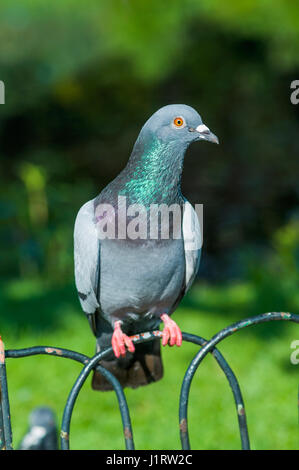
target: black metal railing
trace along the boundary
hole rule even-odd
[[[81,389],[91,371],[95,369],[104,375],[111,384],[117,396],[123,427],[123,432],[126,450],[134,450],[133,433],[129,411],[124,391],[117,379],[107,370],[98,363],[112,352],[111,347],[91,357],[66,349],[43,346],[14,350],[4,350],[3,341],[0,339],[0,445],[0,449],[13,450],[12,434],[5,362],[7,358],[18,358],[41,354],[67,358],[82,363],[83,367],[70,392],[64,410],[60,432],[61,450],[68,450],[70,446],[70,427],[72,415],[76,400]],[[197,352],[186,371],[181,388],[179,407],[179,427],[182,447],[185,451],[190,449],[188,426],[188,406],[190,389],[193,377],[199,366],[208,353],[212,354],[226,377],[232,391],[236,409],[242,449],[250,449],[249,439],[244,402],[237,378],[225,359],[216,346],[220,342],[229,336],[242,329],[250,326],[270,321],[288,321],[299,323],[299,315],[281,312],[271,312],[248,318],[237,322],[221,330],[209,340],[193,334],[183,333],[183,340],[201,346],[200,350]],[[139,334],[132,337],[134,344],[151,341],[157,337],[161,338],[162,334],[159,330]]]

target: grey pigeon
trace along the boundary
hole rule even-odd
[[[56,418],[53,411],[47,407],[36,407],[31,413],[29,419],[29,430],[23,438],[19,446],[19,450],[58,450],[58,432],[56,422]]]
[[[80,302],[96,338],[97,352],[112,345],[113,353],[100,363],[113,373],[123,386],[135,388],[160,379],[163,374],[159,339],[146,343],[134,345],[130,336],[141,332],[157,329],[163,321],[162,345],[181,346],[182,338],[180,329],[170,317],[193,282],[199,266],[201,250],[201,234],[199,220],[195,210],[181,193],[181,178],[185,151],[192,142],[203,140],[218,143],[218,139],[202,122],[200,115],[188,105],[168,105],[160,109],[151,116],[141,130],[126,166],[116,178],[102,190],[98,196],[81,207],[76,218],[74,236],[75,280]],[[101,374],[95,370],[91,386],[97,390],[110,390],[111,386]],[[162,211],[169,208],[167,220]]]

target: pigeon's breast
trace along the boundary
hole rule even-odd
[[[105,240],[101,241],[99,301],[103,315],[111,321],[118,319],[135,319],[149,317],[158,317],[162,312],[170,313],[184,285],[185,269],[185,262],[183,242],[181,239],[177,240],[152,240],[141,243],[134,243],[123,240]]]

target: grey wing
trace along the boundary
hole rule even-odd
[[[77,215],[74,230],[74,257],[75,281],[82,309],[89,317],[96,312],[99,307],[98,297],[99,263],[100,245],[94,221],[94,201],[92,200],[82,206]]]
[[[183,219],[183,236],[184,240],[185,262],[185,287],[184,294],[190,288],[195,278],[199,268],[201,254],[202,240],[202,236],[200,222],[197,213],[189,202],[185,200]]]

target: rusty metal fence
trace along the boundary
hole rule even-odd
[[[74,351],[60,348],[41,346],[23,349],[5,351],[3,343],[0,338],[0,392],[1,396],[0,405],[0,450],[13,450],[12,433],[6,370],[6,358],[18,358],[35,355],[50,355],[62,358],[67,358],[82,363],[83,367],[70,392],[64,410],[60,434],[61,450],[68,450],[70,446],[70,426],[73,411],[79,392],[93,368],[102,373],[112,385],[117,397],[122,420],[125,445],[126,450],[134,450],[134,441],[130,415],[124,391],[116,378],[107,370],[98,363],[111,352],[112,347],[100,352],[91,358],[87,356]],[[181,442],[183,450],[190,450],[190,446],[188,426],[188,410],[189,394],[192,380],[199,366],[208,353],[212,354],[225,376],[231,388],[236,409],[241,443],[241,448],[246,450],[250,449],[249,437],[246,419],[245,407],[238,381],[233,371],[221,353],[216,347],[222,340],[246,327],[270,321],[288,321],[299,323],[299,315],[280,312],[271,312],[248,318],[237,322],[221,330],[209,340],[193,334],[183,333],[183,340],[201,347],[192,360],[186,371],[181,388],[179,406],[179,427]],[[134,343],[149,342],[163,334],[158,330],[139,334],[132,337]]]

